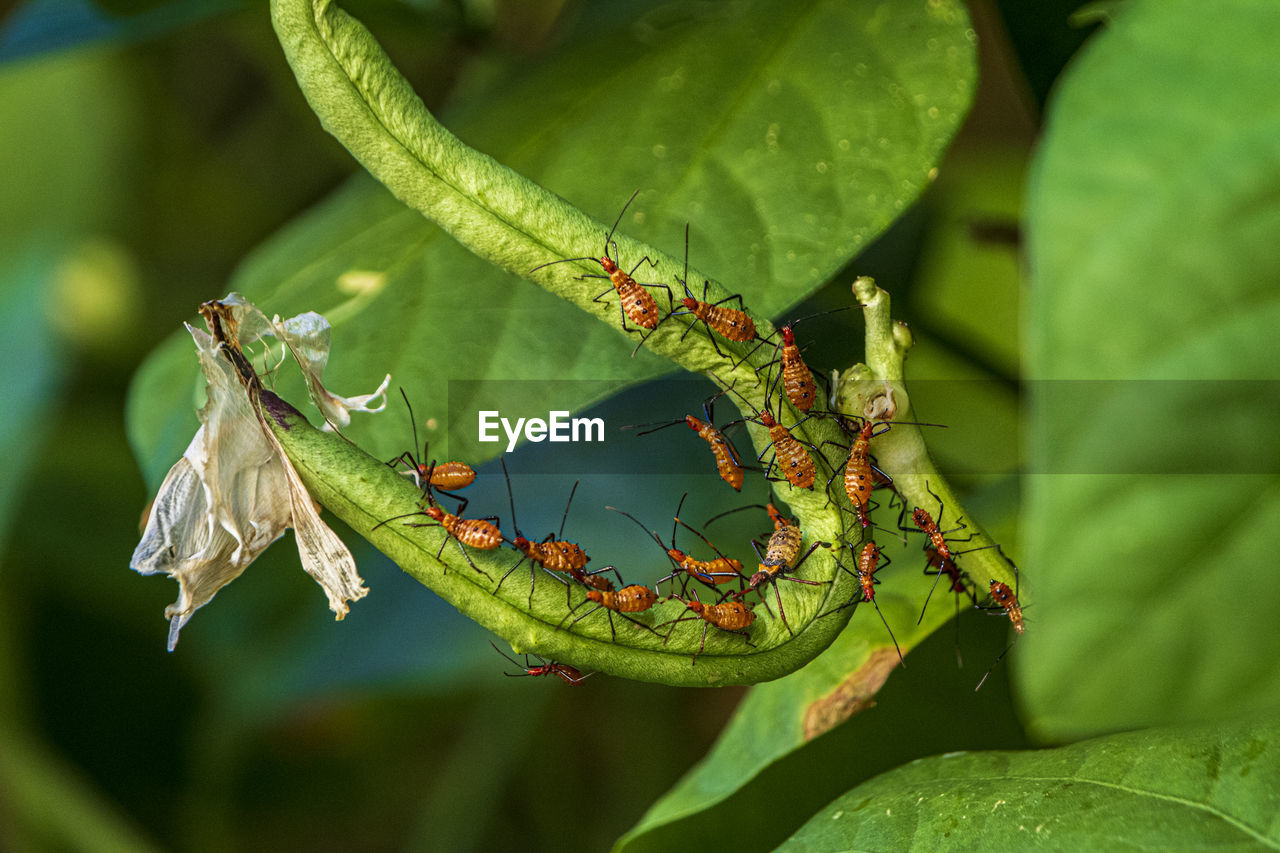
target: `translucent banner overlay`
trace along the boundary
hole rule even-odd
[[[1280,474],[1280,381],[1041,381],[1019,385],[998,381],[914,381],[910,386],[916,419],[946,426],[921,426],[936,461],[946,472],[963,475],[1026,474]],[[707,444],[684,423],[686,414],[705,419],[704,402],[716,388],[706,379],[682,377],[654,381],[618,392],[618,381],[449,381],[447,390],[450,455],[462,461],[506,452],[515,438],[520,470],[530,473],[620,474],[716,473]],[[716,426],[726,427],[745,464],[755,464],[756,455],[733,400],[721,396],[712,409]],[[821,447],[831,466],[841,466],[845,459],[842,447]],[[603,400],[574,412],[572,401]],[[1034,439],[1027,427],[1032,417],[1041,425]],[[491,440],[481,442],[482,422]]]

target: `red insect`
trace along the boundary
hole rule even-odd
[[[901,421],[878,421],[862,418],[851,419],[840,416],[841,426],[849,430],[849,423],[855,419],[861,422],[848,449],[849,453],[844,468],[844,485],[846,494],[863,529],[874,526],[870,518],[870,510],[879,506],[872,498],[872,492],[877,489],[893,486],[892,478],[876,466],[871,455],[871,440],[888,432],[894,425],[909,424],[919,426],[943,426],[938,424]],[[830,486],[838,472],[833,471],[832,477],[826,482],[829,495]],[[834,441],[823,441],[824,445],[844,446]]]
[[[991,578],[989,595],[994,605],[977,609],[1001,612],[1009,618],[1017,635],[1025,634],[1025,624],[1016,588],[1012,590],[1002,582]],[[981,688],[994,669],[1013,647],[1012,642],[996,659],[975,688],[975,692]],[[1005,559],[1013,570],[1015,578],[1015,588],[1018,584],[1019,578],[1017,567],[1006,557]]]
[[[742,564],[739,560],[725,556],[703,535],[680,520],[678,515],[688,492],[681,497],[674,520],[670,548],[666,546],[654,531],[648,530],[638,519],[626,512],[611,506],[605,507],[627,517],[648,533],[666,553],[677,569],[654,584],[656,589],[663,581],[673,581],[682,572],[685,576],[681,594],[687,594],[687,578],[692,578],[710,586],[742,580]],[[715,560],[701,561],[689,556],[676,547],[676,533],[679,526],[684,526],[697,535],[718,555]]]
[[[490,641],[495,650],[513,664],[524,671],[517,673],[503,673],[509,677],[542,676],[554,675],[562,679],[566,684],[575,685],[580,684],[593,673],[584,674],[570,665],[547,661],[536,655],[532,656],[538,660],[538,665],[531,665],[529,661],[530,655],[525,653],[523,664],[505,653],[495,644]]]
[[[757,543],[751,542],[759,558],[758,571],[750,578],[746,588],[733,595],[738,601],[749,592],[756,591],[762,602],[767,603],[761,590],[764,585],[773,582],[775,591],[775,596],[781,618],[789,633],[793,633],[786,618],[777,584],[778,579],[814,586],[822,585],[830,581],[814,581],[791,577],[788,573],[796,571],[819,546],[830,547],[829,543],[815,541],[801,557],[800,552],[803,542],[803,534],[799,527],[786,522],[779,514],[775,519],[775,530],[770,538],[763,556]]]
[[[803,444],[793,436],[789,429],[776,422],[768,411],[761,411],[759,415],[759,423],[769,431],[770,439],[774,454],[774,460],[790,485],[800,488],[812,490],[816,477],[816,467],[814,461]]]
[[[703,620],[701,639],[698,650],[692,657],[693,665],[696,665],[696,658],[704,651],[708,625],[713,626],[725,632],[741,635],[748,645],[754,647],[749,638],[747,630],[754,623],[755,615],[749,606],[737,600],[726,600],[712,604],[704,604],[699,601],[695,592],[694,601],[679,599],[695,616],[683,616],[661,623],[657,628],[671,623],[672,627],[664,641],[664,647],[668,643],[675,629],[674,624],[696,618]]]
[[[413,477],[416,485],[426,493],[433,489],[458,501],[458,514],[464,513],[468,500],[451,492],[470,486],[475,481],[476,473],[472,467],[462,462],[448,461],[441,463],[431,460],[429,465],[421,461],[428,458],[428,443],[424,443],[422,457],[415,458],[412,451],[404,451],[398,456],[388,461],[388,465],[394,468],[397,463],[404,462],[410,466],[410,470],[402,472]],[[401,393],[409,413],[413,434],[413,446],[416,450],[417,445],[416,420],[411,406],[402,387]]]
[[[756,328],[753,320],[745,311],[723,307],[723,303],[735,299],[742,305],[742,296],[734,295],[715,303],[705,301],[710,282],[704,282],[703,300],[696,299],[686,284],[682,281],[686,295],[681,301],[686,310],[673,312],[668,316],[692,315],[708,328],[708,335],[718,355],[724,356],[710,331],[712,330],[728,340],[738,342],[750,341],[756,339]],[[696,324],[692,322],[681,337],[682,342]]]
[[[893,642],[900,659],[900,663],[905,667],[903,656],[891,628],[875,600],[875,585],[881,582],[875,575],[878,570],[887,566],[891,563],[890,557],[882,554],[874,541],[867,541],[858,557],[856,573],[861,587],[863,601],[871,602],[882,620]],[[883,555],[883,564],[879,561]]]
[[[569,258],[550,262],[533,268],[530,272],[555,264],[576,261],[595,261],[601,265],[611,283],[611,288],[594,297],[593,301],[598,302],[612,290],[618,293],[620,300],[619,306],[624,330],[628,318],[636,325],[651,331],[660,323],[657,301],[644,287],[659,287],[667,291],[669,306],[672,302],[671,290],[667,285],[659,283],[637,283],[633,277],[641,265],[647,262],[655,268],[657,264],[646,256],[641,259],[629,273],[623,271],[609,254],[610,245],[616,246],[611,239],[626,210],[638,194],[638,189],[624,206],[613,226],[606,236],[603,255],[598,258],[591,257]],[[641,338],[641,343],[649,336],[645,334]]]
[[[941,499],[926,483],[926,491],[940,503],[937,523],[927,511],[919,507],[913,508],[912,517],[916,527],[926,535],[929,547],[945,560],[953,560],[957,555],[997,547],[996,545],[989,545],[958,551],[952,550],[946,536],[968,529],[968,525],[961,520],[957,520],[957,526],[945,531],[940,528],[944,510],[944,505]],[[969,541],[970,537],[954,541]]]
[[[891,479],[877,468],[871,460],[870,445],[872,439],[888,431],[891,425],[865,419],[849,449],[849,453],[844,469],[844,485],[846,494],[858,518],[859,522],[864,529],[871,526],[869,511],[872,504],[872,492],[877,486],[877,473],[881,482],[893,483]],[[832,482],[838,473],[834,471],[827,483],[828,493]],[[824,441],[823,443],[839,446],[836,442]]]
[[[989,595],[992,600],[1009,618],[1015,631],[1019,634],[1025,633],[1025,626],[1021,606],[1018,600],[1016,593],[1005,584],[991,578]]]
[[[722,391],[703,401],[703,410],[706,420],[700,420],[690,414],[679,420],[655,424],[642,424],[634,426],[653,426],[654,428],[637,433],[638,436],[646,435],[677,424],[685,424],[709,445],[720,477],[736,490],[741,491],[744,481],[744,472],[737,450],[725,435],[713,425],[714,401],[725,392]],[[624,425],[623,429],[629,429],[634,427]]]
[[[684,527],[696,535],[718,555],[712,561],[701,561],[687,557],[682,561],[676,556],[679,552],[673,547],[669,553],[688,576],[710,585],[717,585],[743,579],[743,566],[740,560],[726,556],[699,531],[695,529],[676,516],[673,523]],[[675,544],[675,530],[673,526],[672,546]]]
[[[851,606],[855,607],[864,602],[872,603],[893,642],[900,659],[900,663],[905,667],[903,655],[894,635],[875,598],[875,587],[882,582],[876,575],[877,571],[891,564],[891,559],[882,553],[874,541],[866,541],[860,553],[855,552],[855,546],[850,542],[851,553],[856,553],[855,571],[851,572],[840,562],[840,568],[858,579],[861,594],[823,614],[820,618],[824,618]],[[880,562],[882,555],[885,562]]]
[[[594,576],[600,573],[585,573],[585,567],[590,558],[579,545],[561,539],[568,514],[578,483],[574,483],[567,502],[558,534],[550,534],[540,542],[532,542],[523,536],[516,520],[511,481],[503,458],[501,462],[507,484],[515,537],[510,544],[523,555],[501,578],[494,590],[495,595],[505,580],[527,559],[530,563],[531,579],[528,606],[532,606],[537,567],[541,566],[549,574],[564,582],[555,572],[567,574],[585,585],[599,589],[612,589],[612,585],[604,578]]]
[[[597,602],[595,607],[572,620],[570,626],[604,607],[608,616],[612,639],[616,642],[616,632],[612,614],[616,612],[621,616],[636,625],[656,634],[653,628],[627,614],[642,612],[651,609],[658,599],[657,591],[642,585],[629,585],[615,591],[607,590],[587,589],[585,600],[572,608],[565,618],[573,614],[580,606],[588,601]]]

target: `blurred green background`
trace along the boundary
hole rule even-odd
[[[739,689],[692,691],[596,678],[579,687],[510,678],[482,632],[353,536],[347,538],[372,593],[338,626],[287,544],[272,549],[193,620],[175,654],[166,654],[163,609],[177,595],[174,583],[127,569],[150,491],[124,436],[125,395],[137,365],[203,301],[223,295],[233,271],[252,249],[338,187],[359,168],[314,119],[282,57],[265,10],[250,2],[18,2],[0,17],[0,174],[0,325],[7,407],[0,421],[8,474],[0,491],[4,594],[0,601],[0,848],[16,850],[260,849],[371,850],[605,849],[707,750],[742,695]],[[936,437],[938,460],[970,488],[969,510],[1018,555],[1022,280],[1017,243],[1024,175],[1050,86],[1089,31],[1067,25],[1072,4],[972,3],[981,67],[976,105],[928,193],[868,250],[791,316],[846,304],[853,274],[877,276],[918,338],[909,365],[918,413],[998,425],[976,445],[960,428]],[[968,612],[912,654],[855,730],[847,725],[730,801],[744,815],[786,794],[798,814],[810,813],[847,788],[845,768],[857,765],[856,779],[936,751],[1024,746],[1003,665],[976,697],[971,686],[1006,644],[1007,622]],[[565,16],[627,14],[550,3],[362,0],[344,5],[369,25],[430,107],[468,108],[460,79],[483,77],[489,65],[551,51]],[[661,518],[681,485],[654,477],[633,490],[640,518]],[[860,357],[860,345],[828,335],[806,353],[816,367],[846,367]],[[607,403],[609,416],[634,422],[653,403],[643,387]],[[570,522],[582,540],[615,535],[614,520],[580,510]],[[610,478],[586,478],[576,506],[600,506],[617,494]],[[501,481],[487,476],[475,500],[491,506],[506,500]],[[523,515],[525,528],[554,528],[559,510]],[[734,849],[767,849],[777,837],[734,838]],[[185,423],[167,438],[180,450],[191,436]],[[973,282],[980,282],[984,311],[975,316]],[[566,493],[568,481],[554,480],[546,494]]]

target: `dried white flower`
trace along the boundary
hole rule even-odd
[[[250,344],[268,335],[279,337],[298,358],[315,402],[329,421],[346,426],[351,411],[381,411],[390,376],[374,394],[347,399],[328,393],[319,381],[328,356],[329,323],[313,312],[282,322],[277,316],[271,320],[234,292],[211,310],[218,315],[209,321],[226,325],[227,344],[189,325],[207,384],[207,403],[199,413],[202,424],[183,456],[169,472],[157,493],[141,540],[132,557],[131,567],[143,574],[166,572],[180,583],[179,599],[164,612],[171,622],[167,648],[173,650],[184,623],[222,587],[234,579],[289,526],[294,528],[303,567],[322,585],[338,620],[348,612],[347,603],[368,594],[345,544],[320,519],[317,509],[259,410],[252,384],[229,356],[227,348]],[[382,397],[376,409],[369,404]]]
[[[386,405],[385,395],[390,383],[390,374],[386,375],[381,385],[371,394],[347,398],[333,394],[324,388],[320,380],[329,355],[329,323],[323,316],[313,312],[307,312],[282,322],[277,314],[271,322],[272,332],[285,343],[301,367],[311,397],[326,419],[326,427],[344,427],[350,423],[350,412],[355,411],[375,413],[382,411]],[[381,403],[375,407],[368,406],[372,401],[381,399]]]

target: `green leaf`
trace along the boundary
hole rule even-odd
[[[936,158],[967,108],[973,76],[963,10],[957,4],[933,3],[890,16],[871,3],[812,2],[806,5],[762,1],[732,8],[673,5],[613,33],[591,30],[554,66],[506,103],[517,111],[485,109],[507,137],[514,120],[538,151],[556,151],[559,168],[581,174],[593,163],[618,186],[630,173],[661,192],[664,169],[655,159],[693,170],[692,179],[676,173],[680,190],[701,202],[698,220],[720,223],[708,241],[744,280],[765,278],[756,291],[812,289],[891,221],[934,175]],[[434,120],[362,26],[329,2],[276,0],[272,16],[301,86],[323,123],[386,185],[474,250],[520,275],[545,260],[599,252],[598,226],[508,169],[471,150]],[[598,68],[601,43],[616,48],[605,76],[581,73],[584,60]],[[544,155],[536,171],[548,184],[560,185]],[[563,291],[565,275],[545,274],[535,280]],[[766,314],[795,299],[792,295],[758,306]],[[589,115],[598,134],[583,133],[582,117]],[[625,128],[626,145],[600,143],[616,140]],[[545,92],[560,94],[548,104]]]
[[[778,728],[789,736],[798,706],[774,687],[778,683],[799,689],[820,687],[816,672],[837,661],[848,634],[857,629],[879,628],[878,642],[885,638],[884,629],[873,612],[857,614],[844,635],[811,666],[778,682],[754,687],[713,749],[620,840],[615,850],[630,853],[694,848],[715,849],[722,844],[726,825],[733,828],[736,850],[773,850],[811,815],[855,784],[916,759],[943,751],[1020,748],[1025,746],[1000,670],[980,692],[972,690],[981,670],[1003,646],[1007,623],[973,614],[955,632],[937,631],[908,656],[906,669],[895,669],[882,689],[846,723],[773,756],[766,754]],[[919,565],[909,560],[901,569],[896,558],[880,590],[886,597],[910,582]],[[943,599],[940,591],[930,606],[954,612],[954,602]],[[945,720],[937,712],[939,697],[947,697]],[[887,612],[895,631],[907,627]],[[915,599],[910,619],[918,617],[919,601]],[[958,667],[962,649],[967,667]],[[778,713],[770,726],[770,711]]]
[[[708,755],[648,811],[642,820],[619,841],[620,849],[645,835],[723,802],[780,760],[873,703],[882,684],[900,664],[898,654],[880,618],[871,605],[859,604],[850,624],[821,655],[794,674],[754,688],[734,714]],[[911,571],[887,571],[875,598],[904,655],[953,615],[950,601],[944,600],[945,589],[940,590],[922,625],[915,624],[933,579],[914,570],[917,549],[896,546],[886,548],[898,566],[912,565]]]
[[[1029,363],[1034,378],[1025,552],[1040,581],[1031,589],[1027,634],[1016,656],[1030,723],[1043,737],[1060,738],[1275,706],[1280,700],[1280,668],[1258,650],[1280,644],[1280,586],[1258,578],[1280,548],[1280,527],[1263,521],[1280,513],[1280,482],[1274,330],[1279,327],[1280,229],[1280,76],[1269,35],[1280,26],[1280,6],[1247,2],[1220,3],[1211,15],[1192,2],[1133,2],[1096,38],[1063,80],[1034,168],[1027,207],[1031,285]]]
[[[592,200],[610,219],[625,188],[642,187],[641,202],[658,197],[643,221],[677,248],[682,224],[691,222],[691,261],[710,272],[762,316],[773,316],[824,282],[882,233],[934,178],[941,153],[967,113],[975,78],[972,34],[962,5],[951,3],[896,4],[890,11],[870,1],[751,2],[737,5],[670,3],[621,26],[586,20],[548,66],[503,82],[502,110],[475,103],[463,108],[458,133],[485,151],[506,150],[503,162],[573,200]],[[599,253],[599,239],[582,247]],[[524,131],[511,143],[513,125]]]
[[[975,365],[1009,381],[1017,378],[1022,370],[1019,319],[1024,284],[1013,230],[1020,217],[1027,152],[1022,146],[997,148],[986,140],[955,146],[948,154],[948,168],[928,197],[927,210],[931,227],[927,230],[903,314],[922,345],[912,352],[912,376],[915,381],[931,374],[921,362],[925,341],[930,336],[942,337],[948,348],[937,354],[954,359],[960,354],[968,364],[952,364],[936,371],[940,376],[953,377],[974,373]],[[957,466],[985,472],[993,469],[989,460],[974,461],[974,451],[981,455],[982,448],[968,448],[957,455]],[[958,383],[961,398],[975,392],[976,388]],[[944,443],[959,430],[954,429],[936,437]],[[939,406],[950,417],[957,404]]]
[[[1118,735],[1051,750],[995,753],[956,753],[920,760],[856,787],[818,813],[780,849],[788,852],[857,849],[933,850],[938,848],[1008,850],[1037,846],[1075,850],[1250,850],[1280,847],[1280,726],[1273,714],[1260,721],[1189,729],[1167,728]]]

